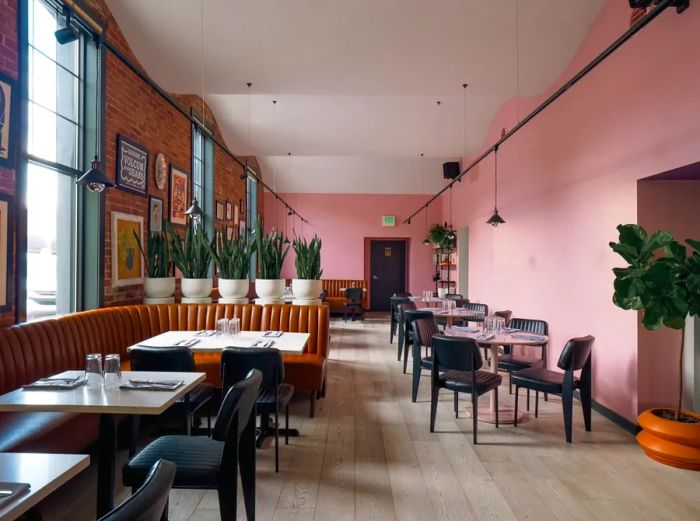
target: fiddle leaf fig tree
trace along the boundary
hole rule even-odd
[[[646,329],[656,330],[663,326],[681,331],[680,367],[678,404],[674,416],[676,420],[690,421],[689,417],[681,416],[683,385],[682,370],[684,329],[686,317],[700,315],[700,242],[689,239],[685,241],[694,251],[688,256],[686,247],[673,239],[670,233],[663,231],[657,231],[650,236],[643,227],[634,224],[618,225],[619,238],[618,242],[609,242],[610,247],[628,263],[627,267],[612,268],[615,275],[613,301],[616,306],[628,310],[639,310],[643,312],[642,324]]]

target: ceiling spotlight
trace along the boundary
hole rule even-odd
[[[75,41],[79,39],[79,33],[77,29],[71,25],[71,15],[70,11],[65,7],[63,12],[64,18],[64,27],[55,31],[55,37],[58,43],[62,45]]]
[[[411,223],[410,217],[407,221],[407,224],[410,225]]]
[[[426,237],[423,241],[423,245],[428,246],[430,245],[430,240]]]
[[[288,207],[288,211],[287,215],[290,216],[291,216],[295,213],[289,208]]]
[[[495,208],[493,214],[486,223],[496,227],[502,224],[505,224],[505,220],[499,215],[497,208]]]

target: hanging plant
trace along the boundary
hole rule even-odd
[[[455,245],[455,232],[446,224],[435,223],[431,227],[429,231],[428,237],[431,243],[439,248],[448,249],[452,249]]]

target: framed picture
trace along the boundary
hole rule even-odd
[[[147,195],[148,167],[148,152],[142,146],[118,133],[117,138],[116,179],[116,184],[119,188],[142,195]]]
[[[228,240],[230,240],[234,238],[234,227],[228,226],[226,228],[226,235]]]
[[[224,220],[224,203],[217,201],[216,204],[216,219],[219,220]]]
[[[149,196],[149,214],[148,228],[150,234],[154,232],[161,233],[163,230],[163,199],[153,196]]]
[[[239,223],[240,216],[239,215],[239,207],[238,205],[234,205],[233,216],[234,225],[237,226]]]
[[[240,220],[239,223],[239,237],[245,237],[246,235],[246,223],[244,220]]]
[[[245,209],[243,199],[239,199],[239,208],[240,214],[242,217],[245,213]]]
[[[13,244],[12,235],[14,228],[14,217],[13,198],[5,194],[0,194],[0,311],[9,311],[12,307],[13,283]]]
[[[233,217],[233,205],[231,201],[227,201],[226,204],[226,220],[231,220]]]
[[[117,212],[112,212],[111,242],[112,250],[112,287],[118,287],[143,284],[143,263],[134,232],[143,243],[143,217]]]
[[[16,143],[16,132],[14,132],[16,115],[17,98],[16,81],[9,77],[0,73],[0,166],[14,167]]]
[[[171,164],[170,169],[170,186],[169,197],[170,221],[174,224],[181,225],[185,225],[187,221],[185,214],[189,198],[189,173],[182,169],[176,166]]]

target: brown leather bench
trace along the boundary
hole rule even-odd
[[[343,313],[346,297],[345,292],[340,290],[354,287],[367,288],[367,283],[365,280],[351,279],[322,279],[322,283],[325,294],[325,300],[329,303],[331,313]],[[368,310],[368,292],[365,290],[363,298],[363,308]]]
[[[17,325],[0,330],[0,395],[37,379],[71,369],[82,369],[87,353],[119,353],[124,361],[123,365],[128,369],[128,347],[145,339],[169,330],[191,330],[214,329],[217,319],[239,317],[243,330],[279,330],[293,332],[309,332],[310,338],[303,355],[284,355],[286,378],[298,391],[311,391],[311,413],[313,417],[316,396],[324,395],[329,334],[328,306],[252,305],[192,305],[172,304],[115,307],[77,313],[54,319]],[[96,415],[59,413],[0,413],[0,451],[65,452],[80,452],[98,438],[98,420]],[[199,370],[206,372],[208,381],[220,384],[218,355],[196,354],[195,359]]]

